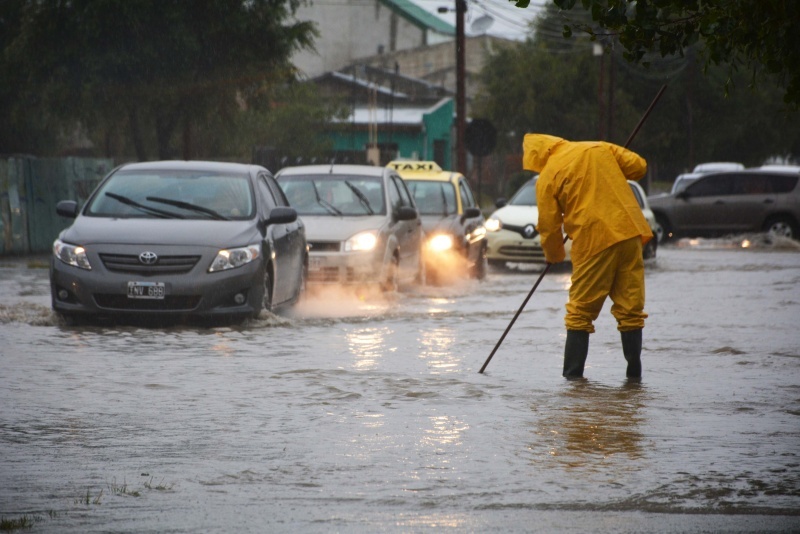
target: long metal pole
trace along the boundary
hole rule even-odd
[[[465,24],[466,0],[455,0],[456,8],[456,144],[456,170],[467,177],[467,172],[465,140],[466,116],[465,71]]]
[[[487,359],[479,371],[482,374],[486,368],[520,314],[525,307],[552,264],[547,262],[544,269],[541,274],[507,327]],[[633,131],[624,145],[627,148],[634,138],[666,88],[666,83],[661,88]],[[565,236],[564,242],[565,244],[569,236]]]

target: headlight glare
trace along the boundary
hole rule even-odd
[[[261,254],[261,244],[252,244],[245,247],[226,249],[220,250],[209,268],[208,272],[217,272],[236,268],[247,264],[260,258]]]
[[[502,223],[499,219],[493,218],[489,218],[484,224],[486,231],[490,232],[494,232],[499,231],[502,227]]]
[[[53,245],[53,253],[56,258],[65,263],[86,270],[91,270],[92,268],[85,251],[84,247],[69,244],[57,239]]]
[[[454,245],[454,242],[452,236],[444,234],[437,234],[432,237],[428,242],[428,247],[431,251],[436,252],[443,252],[452,249]]]
[[[357,251],[370,251],[376,248],[378,240],[377,235],[377,231],[365,231],[354,235],[345,242],[345,246],[344,248],[346,252]]]

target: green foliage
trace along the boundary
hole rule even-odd
[[[622,47],[612,39],[600,43],[584,33],[565,39],[561,36],[565,13],[551,8],[537,23],[533,38],[524,43],[498,51],[482,72],[483,91],[474,102],[473,115],[487,117],[498,128],[499,151],[520,153],[523,134],[530,132],[543,132],[575,140],[602,138],[623,145],[663,84],[667,89],[630,146],[647,159],[654,180],[672,181],[677,174],[692,169],[696,163],[708,161],[739,161],[747,165],[759,165],[771,157],[797,159],[800,155],[800,132],[796,112],[787,111],[781,101],[782,91],[774,79],[764,78],[764,82],[752,88],[750,76],[743,72],[730,72],[723,66],[710,65],[704,71],[692,48],[687,48],[684,55],[663,58],[658,54],[645,54],[646,66],[624,60]],[[603,55],[593,55],[594,44],[603,44]],[[590,15],[580,19],[576,11],[570,20],[585,23]],[[726,84],[730,87],[728,96],[721,90]]]
[[[591,21],[568,21],[563,28],[564,37],[568,37],[576,30],[587,33],[593,39],[613,37],[625,48],[624,57],[631,62],[647,64],[648,54],[657,53],[662,57],[685,54],[689,48],[701,41],[705,65],[726,65],[730,77],[742,69],[750,72],[754,80],[763,78],[766,83],[774,83],[773,75],[778,76],[778,82],[784,89],[783,100],[796,108],[800,104],[800,33],[796,30],[800,19],[800,2],[792,0],[631,0],[580,0],[580,7],[591,15]],[[553,4],[566,13],[578,5],[577,0],[554,0]],[[508,0],[523,8],[528,7],[530,0]]]
[[[311,23],[290,20],[301,0],[200,0],[193,2],[161,2],[154,0],[74,0],[67,2],[16,1],[13,7],[4,6],[17,22],[11,39],[3,43],[2,68],[27,74],[19,81],[29,95],[39,95],[16,103],[15,109],[42,110],[62,125],[80,121],[90,137],[103,148],[131,146],[138,159],[174,157],[179,152],[188,157],[195,152],[192,142],[205,125],[236,116],[249,105],[249,96],[262,93],[293,78],[289,57],[296,49],[312,47],[315,31]]]

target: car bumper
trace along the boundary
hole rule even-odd
[[[538,235],[532,238],[528,239],[523,238],[519,233],[507,230],[501,229],[495,232],[491,232],[487,234],[487,259],[494,261],[501,261],[521,263],[545,263],[545,258]]]
[[[309,253],[308,284],[372,284],[382,282],[385,278],[385,271],[383,257],[383,251],[379,252],[319,253]]]
[[[118,268],[112,270],[96,258],[92,263],[92,270],[85,270],[66,264],[55,258],[51,261],[50,277],[53,309],[61,314],[74,315],[79,314],[109,316],[116,315],[130,315],[149,316],[153,315],[212,316],[242,316],[253,315],[261,309],[263,298],[263,268],[261,262],[255,261],[237,268],[214,273],[206,272],[211,259],[200,256],[193,267],[182,273],[145,274]],[[128,295],[128,287],[131,282],[153,282],[163,284],[165,294],[159,298],[133,298]]]

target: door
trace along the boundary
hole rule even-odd
[[[733,187],[735,175],[731,174],[716,174],[700,178],[685,189],[676,200],[674,215],[672,222],[675,230],[688,235],[710,235],[736,231],[741,224],[738,219],[737,205]]]
[[[478,261],[480,253],[480,245],[485,235],[484,231],[476,233],[475,230],[482,226],[484,218],[481,214],[477,217],[463,219],[464,232],[468,243],[468,249],[467,254],[472,262]],[[462,214],[468,208],[478,208],[470,187],[467,181],[463,176],[458,176],[458,187],[462,210]]]
[[[398,221],[396,229],[400,253],[400,278],[407,280],[416,276],[420,268],[420,260],[422,236],[422,226],[421,217],[417,216],[414,220]],[[416,209],[405,183],[399,176],[391,175],[389,179],[398,192],[400,200],[400,206]]]
[[[274,281],[273,304],[278,304],[293,298],[298,292],[302,278],[305,241],[302,223],[299,219],[291,223],[285,224],[271,224],[267,227],[265,239],[271,245],[272,251],[265,250],[264,253],[274,253]],[[268,217],[272,208],[279,207],[288,207],[288,202],[272,176],[263,174],[258,177],[259,189],[264,199]]]

